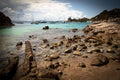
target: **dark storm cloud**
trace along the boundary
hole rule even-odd
[[[0,10],[6,7],[13,8],[11,9],[18,10],[22,9],[27,8],[27,7],[29,4],[23,2],[23,3],[16,2],[15,0],[0,0]]]
[[[1,11],[6,15],[10,17],[12,19],[18,19],[18,18],[23,16],[24,15],[24,11],[27,7],[28,9],[29,4],[26,3],[21,1],[13,0],[0,0],[0,11]]]

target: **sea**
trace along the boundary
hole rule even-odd
[[[33,24],[29,23],[19,24],[14,23],[15,25],[15,26],[8,28],[0,29],[0,36],[8,36],[21,35],[25,35],[27,33],[33,32],[39,29],[39,30],[43,28],[45,26],[49,26],[49,28],[53,28],[53,29],[57,28],[62,29],[71,29],[75,28],[82,29],[88,25],[89,24],[91,23],[89,22],[68,22],[66,23],[47,23]]]

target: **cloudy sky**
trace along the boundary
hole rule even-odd
[[[106,9],[109,10],[115,8],[120,8],[120,4],[119,6],[120,1],[118,0],[0,0],[0,11],[1,11],[11,18],[13,20],[19,21],[20,20],[28,21],[37,20],[54,20],[52,21],[61,20],[65,20],[69,17],[74,18],[79,18],[86,17],[90,18],[96,15],[102,11]]]

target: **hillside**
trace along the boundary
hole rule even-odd
[[[5,15],[1,12],[0,13],[0,27],[3,27],[14,26],[14,25],[9,17]]]
[[[90,19],[93,21],[102,21],[100,20],[104,21],[103,20],[109,21],[113,20],[112,21],[116,20],[114,21],[119,21],[120,19],[120,9],[118,8],[113,9],[108,11],[109,10],[105,10],[99,14],[92,18]]]

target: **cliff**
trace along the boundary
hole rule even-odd
[[[7,16],[5,15],[1,12],[0,13],[0,27],[5,27],[14,26],[14,24],[13,24],[11,19]]]

